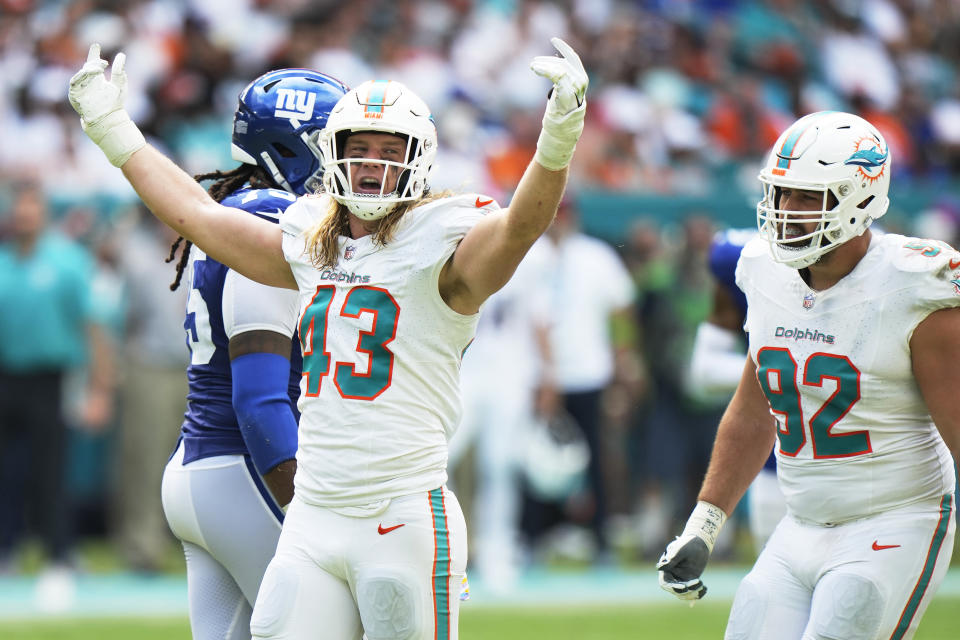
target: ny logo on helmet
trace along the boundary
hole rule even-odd
[[[290,118],[300,120],[307,120],[312,118],[316,96],[314,93],[301,90],[296,90],[284,88],[278,88],[277,93],[277,101],[274,116],[280,118]]]

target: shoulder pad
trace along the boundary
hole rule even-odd
[[[230,195],[221,202],[224,206],[234,207],[272,220],[277,221],[280,215],[297,199],[296,195],[277,189],[240,189]]]
[[[446,207],[457,208],[480,209],[482,214],[500,209],[499,205],[494,198],[480,194],[472,193],[468,194],[460,194],[432,201],[424,205],[423,208],[430,208],[441,205]]]
[[[892,263],[898,270],[908,272],[929,272],[952,271],[960,270],[960,252],[944,242],[937,240],[908,237],[895,234],[887,234],[881,237],[884,250],[892,252]]]
[[[326,215],[333,201],[328,194],[303,195],[287,208],[280,220],[281,229],[286,233],[293,235],[299,235],[312,227]]]
[[[770,248],[767,240],[759,236],[756,236],[745,244],[741,252],[741,256],[748,258],[753,258],[770,255]]]

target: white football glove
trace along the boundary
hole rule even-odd
[[[108,82],[104,74],[108,63],[100,58],[100,44],[91,44],[85,65],[71,78],[68,93],[70,103],[81,118],[81,124],[85,132],[101,149],[114,166],[120,167],[138,150],[146,144],[144,137],[124,109],[126,89],[126,75],[124,71],[125,54],[117,53],[111,68],[111,76]]]
[[[582,132],[586,107],[585,95],[588,83],[588,77],[579,57],[573,49],[560,38],[554,37],[551,42],[561,56],[536,56],[530,66],[535,73],[552,81],[554,85],[548,101],[534,159],[542,166],[553,171],[561,170],[569,164],[577,142]]]
[[[657,564],[660,587],[682,600],[694,602],[704,597],[707,590],[700,577],[704,570],[719,533],[727,517],[721,509],[707,502],[699,501],[692,513],[681,535],[669,543]]]

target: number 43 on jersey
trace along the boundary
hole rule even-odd
[[[337,290],[335,286],[319,286],[300,320],[299,327],[303,357],[303,375],[306,379],[305,396],[317,396],[326,377],[332,375],[332,382],[343,399],[374,400],[391,385],[395,357],[388,345],[395,339],[400,307],[388,291],[379,287],[357,286],[347,292],[342,305],[333,305]],[[360,318],[362,314],[372,314],[372,322],[370,330],[360,330],[355,351],[367,358],[366,373],[358,373],[355,361],[334,361],[335,354],[329,353],[327,343],[328,329],[338,323]]]

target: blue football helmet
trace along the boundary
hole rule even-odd
[[[288,191],[300,195],[317,190],[321,185],[322,169],[319,150],[314,140],[316,132],[325,127],[331,109],[348,90],[344,84],[332,77],[309,69],[280,69],[263,74],[252,82],[240,93],[238,106],[234,116],[232,142],[232,158],[244,163],[259,165],[271,175],[278,184]]]

